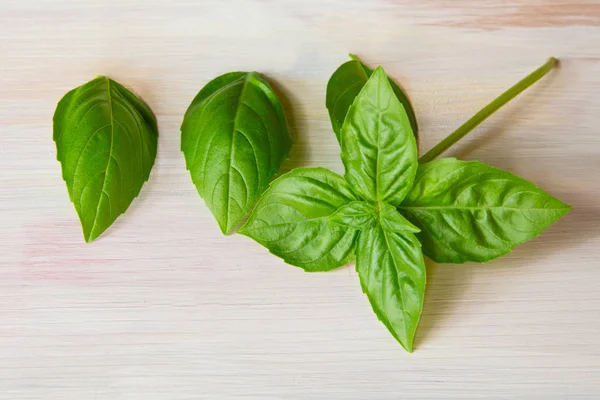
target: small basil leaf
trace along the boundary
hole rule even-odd
[[[104,232],[116,219],[119,215],[125,212],[148,178],[156,157],[158,132],[156,120],[151,110],[136,96],[120,84],[106,77],[99,77],[67,93],[58,103],[53,119],[53,138],[56,144],[58,158],[62,167],[62,176],[66,183],[71,200],[74,204],[83,228],[84,239],[88,242],[92,241]]]
[[[358,60],[354,59],[343,64],[337,69],[328,81],[326,95],[326,106],[329,112],[332,127],[339,142],[340,140],[340,132],[349,109],[356,97],[372,74],[373,70]],[[388,80],[396,96],[404,107],[408,116],[414,135],[417,136],[418,132],[417,120],[412,106],[408,98],[401,88],[391,79]]]
[[[343,206],[330,216],[330,221],[356,229],[362,229],[370,226],[377,221],[377,209],[372,205],[363,201],[354,201]],[[397,214],[399,212],[394,208],[392,207]]]
[[[275,255],[284,259],[286,263],[300,267],[310,272],[331,270],[350,262],[354,256],[355,242],[358,231],[330,221],[330,216],[345,205],[358,200],[342,177],[324,168],[297,168],[283,175],[272,182],[257,204],[245,225],[238,232],[248,236],[267,248]]]
[[[199,193],[218,222],[223,234],[229,233],[250,210],[288,155],[291,147],[291,139],[282,107],[277,96],[265,80],[257,72],[233,72],[218,77],[206,85],[198,94],[186,112],[181,129],[181,149],[185,156],[186,166]]]
[[[380,207],[380,222],[383,229],[390,232],[410,232],[415,233],[421,230],[415,226],[411,223],[403,216],[400,213],[397,208],[386,203],[382,203],[379,207]]]
[[[422,311],[426,280],[426,270],[419,242],[413,234],[406,232],[399,233],[386,231],[380,225],[371,228],[361,231],[358,241],[356,268],[359,275],[363,292],[367,295],[375,313],[393,335],[408,352],[412,351],[413,341],[420,316]]]
[[[514,247],[535,237],[568,212],[571,207],[541,190],[536,185],[510,173],[476,161],[462,161],[451,158],[445,158],[420,165],[414,186],[399,209],[406,217],[423,230],[417,236],[422,241],[424,254],[438,263],[485,262],[511,252]]]
[[[380,66],[370,77],[350,108],[341,132],[341,157],[346,169],[345,176],[353,190],[363,199],[377,203],[382,202],[390,203],[395,206],[400,204],[412,185],[417,169],[417,146],[405,110],[394,94],[384,71]]]

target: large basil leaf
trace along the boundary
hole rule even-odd
[[[331,270],[347,263],[353,259],[356,239],[358,230],[330,221],[329,217],[342,207],[357,199],[341,176],[322,168],[297,168],[274,180],[261,198],[244,226],[238,232],[248,236],[267,248],[275,255],[282,258],[289,264],[300,267],[310,272]]]
[[[57,157],[62,167],[62,176],[66,183],[70,197],[80,218],[86,243],[94,240],[108,228],[120,214],[124,213],[134,199],[139,193],[144,182],[148,180],[156,156],[158,132],[156,120],[151,110],[141,100],[120,84],[105,77],[99,77],[67,93],[58,103],[53,119],[53,136],[57,149]]]
[[[366,83],[374,71],[356,58],[341,65],[334,73],[328,81],[326,93],[326,106],[329,112],[332,127],[339,142],[340,140],[340,133],[348,111],[354,100]],[[412,106],[408,98],[401,88],[391,79],[388,80],[396,96],[403,106],[408,116],[414,135],[418,137],[418,129],[416,117]]]
[[[217,220],[223,233],[229,233],[250,210],[289,153],[291,146],[291,139],[282,107],[277,96],[265,80],[257,72],[235,72],[220,76],[207,84],[198,94],[186,112],[181,129],[181,149],[185,156],[186,166],[199,193]]]
[[[411,352],[414,338],[419,319],[422,311],[426,280],[426,270],[419,242],[413,234],[408,232],[401,233],[387,231],[380,226],[376,226],[360,232],[358,243],[356,268],[359,275],[363,291],[368,297],[374,311],[391,333],[407,351]]]
[[[417,169],[417,147],[405,110],[394,94],[384,71],[380,66],[370,77],[350,108],[341,131],[341,157],[346,169],[345,176],[353,190],[363,199],[375,202],[386,202],[395,206],[400,204],[412,185]]]
[[[511,252],[514,247],[535,237],[569,211],[571,207],[546,193],[533,184],[513,174],[476,161],[462,161],[452,158],[445,158],[420,165],[414,186],[400,208],[407,218],[423,230],[417,235],[421,241],[425,255],[439,263],[485,262]]]

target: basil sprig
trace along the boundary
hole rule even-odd
[[[509,252],[517,245],[533,238],[569,211],[570,207],[529,182],[510,173],[476,161],[467,162],[449,158],[419,164],[415,136],[407,109],[382,68],[378,68],[362,83],[363,75],[346,73],[362,67],[346,63],[335,73],[328,85],[328,105],[333,126],[339,139],[345,172],[343,177],[323,168],[295,169],[275,180],[260,199],[240,233],[250,237],[290,264],[311,272],[332,270],[356,258],[356,267],[363,291],[367,296],[376,315],[406,350],[411,351],[424,300],[426,277],[424,254],[438,262],[462,263],[472,261],[489,261]],[[432,159],[468,132],[469,126],[461,128],[426,156]],[[508,100],[503,95],[471,120],[470,130]],[[542,75],[538,71],[508,91],[511,99],[542,76],[551,66]]]

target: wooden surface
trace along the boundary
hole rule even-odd
[[[598,1],[510,0],[506,1],[448,0],[303,1],[1,0],[0,13],[0,398],[13,400],[168,399],[599,399],[600,383],[600,5]],[[413,355],[405,353],[371,311],[352,265],[324,274],[308,274],[287,265],[243,236],[223,237],[192,184],[179,149],[179,128],[184,111],[198,90],[214,76],[233,70],[257,70],[266,74],[285,97],[296,139],[286,170],[296,166],[322,166],[342,171],[338,148],[324,105],[326,81],[351,51],[373,65],[380,64],[407,89],[414,103],[421,129],[421,150],[430,148],[490,100],[553,55],[561,59],[561,67],[492,118],[447,154],[477,160],[520,174],[574,207],[571,213],[537,239],[518,248],[513,254],[485,265],[429,265],[426,302]],[[129,210],[95,243],[85,244],[56,159],[50,124],[56,103],[66,92],[99,74],[107,74],[140,94],[158,116],[160,132],[158,156],[151,177]]]

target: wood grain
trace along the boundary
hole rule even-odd
[[[600,12],[597,1],[510,0],[501,2],[376,0],[370,1],[304,1],[2,0],[0,12],[0,399],[43,399],[469,399],[596,399],[600,390],[600,94]],[[266,74],[284,96],[295,134],[295,146],[285,167],[322,166],[342,171],[338,147],[324,107],[326,81],[351,51],[371,64],[380,64],[403,85],[413,100],[421,129],[421,150],[430,148],[490,100],[553,55],[561,59],[561,67],[494,116],[447,154],[466,159],[477,159],[517,173],[575,207],[571,213],[537,239],[517,248],[513,254],[485,265],[429,265],[425,309],[413,355],[405,353],[372,314],[352,266],[324,274],[307,274],[285,264],[242,236],[223,237],[192,184],[179,149],[179,127],[185,109],[198,90],[215,75],[234,70],[257,70]],[[99,74],[109,75],[141,95],[157,114],[160,131],[158,156],[151,178],[131,207],[98,241],[86,246],[56,160],[51,131],[52,114],[62,94]]]

